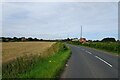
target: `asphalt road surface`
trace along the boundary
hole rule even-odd
[[[72,54],[66,65],[66,67],[62,75],[61,74],[61,78],[118,78],[118,57],[107,53],[108,52],[102,52],[104,51],[97,50],[90,48],[79,46],[78,46],[67,44],[71,49],[72,53]]]

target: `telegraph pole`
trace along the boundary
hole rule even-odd
[[[81,26],[81,39],[82,37],[82,24]]]

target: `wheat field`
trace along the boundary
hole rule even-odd
[[[44,52],[45,51],[49,48],[52,46],[50,45],[52,45],[56,42],[3,42],[2,45],[2,62],[4,63],[14,59],[17,57],[19,57],[25,55],[29,55],[33,54],[31,55],[38,54],[39,54],[43,56],[46,55]]]

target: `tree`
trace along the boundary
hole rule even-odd
[[[68,39],[67,37],[67,41],[70,41],[69,37]]]
[[[17,37],[13,37],[13,41],[18,41],[18,38]]]
[[[43,39],[40,39],[40,41],[43,41]]]
[[[2,37],[2,42],[8,42],[12,40],[12,38],[8,37]]]
[[[28,41],[32,41],[34,40],[30,37],[29,36]]]
[[[102,39],[102,42],[115,42],[116,41],[115,38],[106,38]]]
[[[36,38],[34,38],[34,41],[40,41]]]
[[[99,40],[95,40],[92,42],[101,42]]]

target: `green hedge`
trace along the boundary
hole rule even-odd
[[[120,54],[120,43],[118,42],[92,42],[80,43],[79,41],[73,42],[74,41],[69,41],[68,43],[76,45],[86,46],[94,48],[103,50],[115,53],[116,54]]]
[[[119,48],[120,46],[117,42],[91,42],[82,44],[81,45],[90,47],[104,50],[115,53],[118,53],[120,50]]]

